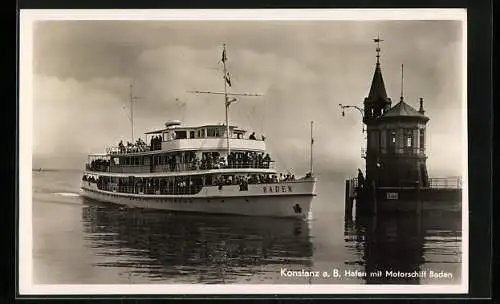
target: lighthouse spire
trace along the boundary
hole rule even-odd
[[[404,66],[405,65],[401,64],[401,87],[400,100],[403,101],[404,99]]]
[[[376,58],[377,56],[377,66],[380,65],[380,53],[381,49],[380,46],[380,42],[382,42],[385,40],[381,39],[380,40],[380,36],[379,34],[376,36],[378,37],[373,39],[374,42],[377,43],[376,51],[377,53]]]
[[[382,75],[380,64],[380,42],[385,41],[381,39],[378,34],[377,37],[372,40],[377,44],[376,50],[377,54],[376,57],[377,59],[375,71],[374,73],[370,90],[368,97],[368,100],[375,102],[380,101],[385,102],[387,99],[387,93],[385,87],[384,81]]]

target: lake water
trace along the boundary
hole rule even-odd
[[[160,284],[167,283],[322,284],[459,284],[461,280],[461,218],[452,214],[401,215],[383,218],[361,218],[347,221],[344,217],[344,190],[342,178],[319,176],[318,195],[313,202],[312,217],[309,221],[232,216],[173,214],[169,212],[123,208],[118,206],[88,201],[79,196],[80,171],[43,171],[33,173],[33,284]],[[316,271],[332,273],[337,268],[342,277],[289,277],[285,271]],[[426,277],[396,278],[386,275],[386,271],[416,272],[425,271]],[[429,278],[430,272],[448,274],[447,278]],[[380,269],[383,275],[373,277]],[[351,276],[345,274],[350,270]]]

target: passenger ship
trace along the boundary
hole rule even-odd
[[[226,78],[224,93],[227,123],[195,126],[186,126],[180,121],[170,121],[160,130],[145,133],[146,142],[139,139],[133,144],[120,142],[117,147],[108,148],[104,154],[90,154],[82,179],[82,196],[92,199],[131,207],[157,209],[173,211],[258,216],[308,218],[312,201],[315,194],[316,179],[312,173],[312,121],[311,125],[311,170],[301,179],[289,174],[285,176],[278,173],[274,166],[275,162],[266,151],[265,137],[257,138],[253,132],[249,137],[246,131],[228,123],[228,107],[235,99],[229,100],[229,96],[246,94],[231,94],[226,91],[228,82]],[[228,75],[225,64],[225,45],[223,51],[224,76]]]

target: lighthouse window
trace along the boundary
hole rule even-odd
[[[424,129],[420,129],[419,131],[420,141],[420,149],[424,149],[425,145],[425,131]]]
[[[413,143],[413,133],[411,129],[408,129],[406,130],[405,131],[406,147],[412,147]]]
[[[195,132],[194,131],[190,131],[190,138],[195,138]]]
[[[393,130],[391,130],[390,133],[390,142],[391,146],[395,146],[396,144],[396,132]]]

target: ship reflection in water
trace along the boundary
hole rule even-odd
[[[426,213],[421,215],[411,214],[399,214],[391,216],[360,217],[353,220],[346,217],[344,235],[347,249],[356,254],[357,259],[345,262],[346,268],[358,269],[357,274],[363,273],[366,284],[459,284],[461,280],[461,214],[446,213]]]
[[[300,220],[185,214],[175,214],[150,210],[122,208],[85,200],[82,215],[87,244],[103,259],[94,265],[100,267],[111,267],[124,269],[130,277],[146,278],[148,282],[175,283],[248,283],[271,282],[277,280],[276,276],[283,265],[293,265],[307,269],[312,266],[312,256],[313,252],[308,223]]]

